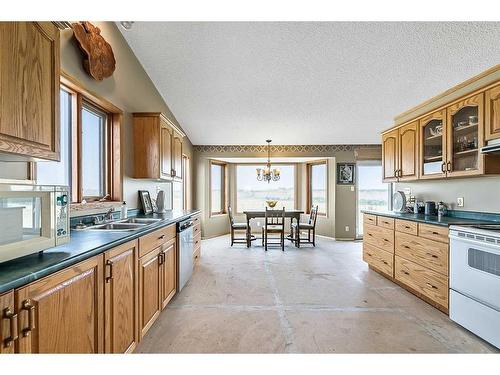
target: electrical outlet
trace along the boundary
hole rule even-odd
[[[345,231],[348,232],[349,232],[350,228],[349,230],[349,226],[345,226]]]
[[[350,189],[353,193],[355,191],[355,187],[353,184],[350,188]]]
[[[411,188],[407,187],[409,188],[406,188],[404,189],[404,193],[406,196],[410,196],[411,194]]]
[[[464,207],[464,198],[462,197],[458,197],[457,200],[457,206],[460,207]]]

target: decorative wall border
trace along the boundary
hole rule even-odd
[[[313,152],[324,153],[329,153],[343,151],[352,151],[359,148],[364,148],[368,147],[372,148],[376,147],[380,147],[380,145],[271,145],[271,153],[309,153]],[[194,145],[193,147],[196,152],[203,153],[263,153],[267,152],[267,145]]]

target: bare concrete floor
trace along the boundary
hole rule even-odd
[[[298,250],[289,243],[283,253],[278,249],[271,249],[266,253],[256,243],[250,250],[240,244],[230,248],[228,236],[203,241],[201,258],[189,283],[173,300],[137,348],[137,353],[412,353],[474,353],[497,352],[494,348],[450,320],[447,316],[368,268],[361,258],[361,242],[339,242],[318,237],[316,249],[306,245]]]

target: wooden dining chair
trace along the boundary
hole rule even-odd
[[[315,230],[318,212],[318,206],[313,206],[310,211],[310,215],[307,223],[300,223],[293,222],[291,228],[292,230],[291,237],[299,248],[301,243],[308,244],[312,244],[315,248]],[[301,230],[307,230],[308,234],[305,238],[300,237]]]
[[[230,224],[230,244],[232,247],[234,243],[247,243],[246,232],[247,234],[247,223],[235,223],[234,218],[231,206],[228,206],[228,213]],[[242,237],[235,237],[235,231],[244,231],[246,236]],[[251,241],[255,240],[255,236],[251,235]]]
[[[269,245],[279,244],[283,252],[284,251],[285,235],[285,207],[281,210],[269,210],[266,206],[265,217],[265,222],[262,228],[262,243],[265,248],[265,251],[267,251]],[[269,241],[268,234],[280,234],[279,242],[273,242]]]

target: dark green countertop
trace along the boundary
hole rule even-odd
[[[149,233],[157,229],[186,219],[200,212],[199,210],[190,210],[188,211],[169,211],[164,214],[138,215],[138,217],[159,218],[163,220],[139,230],[126,232],[107,232],[83,230],[79,231],[72,230],[70,242],[62,245],[45,250],[43,252],[29,255],[6,262],[0,264],[0,293],[22,286],[96,255],[121,244]]]
[[[477,213],[476,217],[472,217],[475,215],[468,215],[471,217],[445,216],[440,219],[436,216],[420,214],[394,212],[390,211],[372,211],[362,210],[363,213],[399,219],[420,222],[428,224],[445,226],[456,225],[492,224],[498,224],[497,218],[492,214],[487,214]]]

